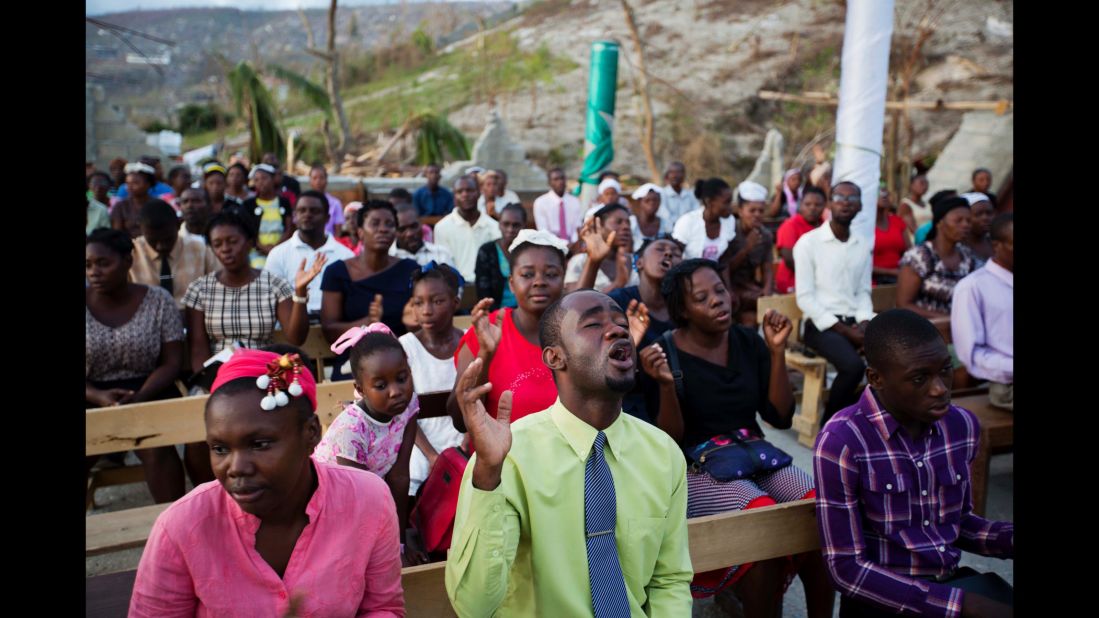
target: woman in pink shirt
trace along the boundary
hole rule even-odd
[[[210,456],[217,481],[200,485],[161,514],[154,525],[139,566],[129,609],[129,616],[280,616],[293,615],[404,617],[398,526],[394,502],[383,480],[364,470],[314,461],[310,456],[320,439],[315,381],[297,356],[242,349],[220,368],[204,412]]]

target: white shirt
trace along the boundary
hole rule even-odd
[[[830,223],[826,223],[800,237],[794,247],[796,302],[805,317],[812,320],[816,328],[823,332],[838,322],[837,315],[852,316],[859,322],[872,319],[875,315],[871,299],[872,241],[852,233],[845,243],[835,237]]]
[[[544,231],[561,236],[559,211],[561,202],[564,201],[565,211],[565,219],[568,242],[574,242],[578,240],[578,229],[582,224],[582,218],[583,210],[579,199],[566,191],[563,196],[559,196],[551,190],[537,198],[533,204],[533,211],[536,229]]]
[[[452,254],[447,248],[434,243],[423,241],[422,247],[414,255],[406,250],[398,248],[395,241],[390,247],[388,251],[389,255],[401,258],[413,259],[421,266],[425,265],[433,260],[440,264],[445,264],[457,268]]]
[[[600,210],[607,205],[593,200],[584,213],[583,220],[585,222],[592,218]],[[619,195],[618,203],[625,207],[628,211],[632,213],[631,206],[626,197],[621,195]]]
[[[679,194],[669,185],[662,188],[662,199],[657,214],[668,221],[669,225],[674,225],[682,215],[700,208],[700,203],[690,188],[685,185]]]
[[[521,201],[515,192],[509,189],[505,189],[505,194],[501,197],[497,197],[494,202],[495,206],[495,211],[498,216],[503,207],[512,203],[521,203]],[[478,200],[478,209],[483,213],[487,213],[485,196],[481,194]]]
[[[573,256],[568,262],[564,282],[566,284],[579,282],[582,276],[584,268],[588,260],[588,256],[585,252]],[[602,290],[603,287],[612,283],[613,279],[607,276],[601,268],[597,271],[594,287],[598,290]],[[639,277],[636,270],[631,269],[630,277],[624,287],[639,285]],[[608,257],[607,260],[613,260],[614,258]]]
[[[315,254],[319,252],[326,256],[325,270],[337,261],[353,258],[355,253],[327,234],[325,244],[318,249],[313,248],[300,239],[300,231],[296,231],[290,238],[271,249],[268,255],[263,269],[293,284],[295,276],[302,259],[306,259],[306,269],[312,268]],[[319,312],[321,307],[322,293],[320,286],[323,275],[323,270],[307,286],[308,293],[307,312]]]
[[[630,220],[631,232],[633,239],[633,248],[634,252],[639,251],[641,246],[644,242],[644,236],[639,224],[637,217],[634,215],[630,215]],[[669,234],[672,228],[665,218],[661,218],[658,214],[657,219],[659,223],[659,228],[656,235]]]
[[[414,333],[407,333],[398,339],[406,353],[412,374],[416,394],[451,390],[454,386],[457,374],[453,358],[439,359],[432,355],[423,345]],[[439,417],[419,420],[418,425],[437,453],[451,447],[461,445],[465,435],[456,430],[450,417]],[[415,495],[421,485],[426,479],[430,471],[427,458],[419,448],[414,446],[410,461],[410,480],[409,495]]]
[[[474,281],[477,252],[482,244],[501,238],[498,222],[482,212],[475,224],[471,225],[461,217],[456,206],[455,209],[436,224],[434,229],[435,241],[451,252],[458,270],[466,281]]]
[[[673,237],[685,244],[684,259],[701,258],[711,259],[717,261],[727,248],[730,242],[736,236],[736,219],[731,215],[720,220],[720,229],[717,239],[710,239],[706,233],[706,225],[703,219],[703,209],[699,208],[689,212],[678,219],[674,225]]]
[[[179,230],[179,238],[185,238],[189,237],[197,239],[205,244],[206,240],[205,236],[201,234],[193,234],[188,231],[186,227],[186,223],[181,223]]]

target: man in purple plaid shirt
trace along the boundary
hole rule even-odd
[[[1011,616],[1011,586],[994,574],[982,574],[958,564],[962,550],[989,556],[1014,558],[1013,523],[989,521],[973,513],[970,491],[970,463],[976,454],[979,426],[973,413],[950,404],[952,361],[945,342],[930,321],[908,310],[890,310],[875,317],[865,332],[868,386],[857,404],[837,412],[818,435],[814,456],[818,517],[823,553],[833,581],[841,593],[840,618],[896,615],[941,616]]]

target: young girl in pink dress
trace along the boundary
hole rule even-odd
[[[369,326],[352,328],[343,334],[331,347],[338,355],[349,349],[356,401],[348,404],[327,430],[314,452],[314,458],[319,461],[359,468],[372,472],[387,481],[396,505],[398,518],[401,524],[402,562],[407,566],[420,563],[424,557],[417,552],[404,555],[404,532],[408,525],[409,462],[417,430],[415,419],[419,411],[419,403],[414,391],[412,375],[404,349],[388,327],[379,322]]]

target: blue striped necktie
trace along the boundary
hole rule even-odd
[[[609,467],[604,457],[604,447],[606,443],[606,435],[600,431],[595,440],[592,451],[586,463],[585,478],[585,526],[589,579],[595,618],[630,617],[630,609],[615,542],[616,502],[613,478]]]

